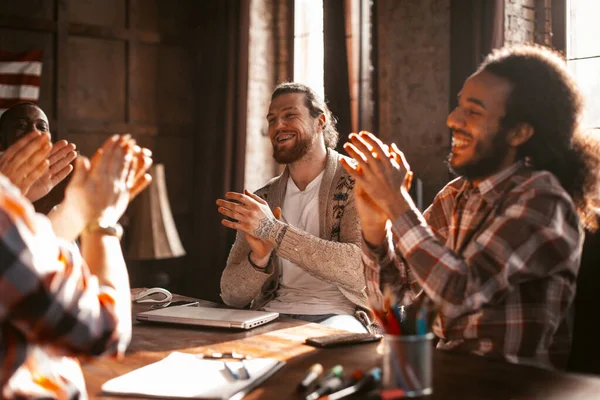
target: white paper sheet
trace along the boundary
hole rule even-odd
[[[279,367],[283,363],[273,359],[260,358],[245,360],[244,364],[250,375],[250,379],[240,380],[233,379],[224,367],[223,360],[206,360],[200,355],[173,352],[162,360],[148,365],[106,382],[102,387],[103,393],[110,394],[131,395],[166,398],[170,397],[212,399],[228,399],[245,388],[252,387],[257,380],[261,380],[268,373]],[[243,376],[240,361],[227,361],[227,365],[234,371]]]

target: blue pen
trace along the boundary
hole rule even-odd
[[[417,314],[416,323],[416,334],[419,335],[426,335],[427,333],[427,311],[426,307],[421,306]]]

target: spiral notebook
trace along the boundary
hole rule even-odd
[[[222,360],[202,359],[202,356],[177,352],[173,352],[160,361],[148,365],[108,381],[102,387],[102,394],[111,395],[157,398],[187,398],[210,399],[240,399],[267,379],[283,366],[285,362],[267,358],[258,358],[245,360],[244,365],[249,373],[250,379],[235,380],[226,369]],[[241,368],[239,361],[226,361],[229,368],[235,370]]]

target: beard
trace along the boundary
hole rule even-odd
[[[310,135],[304,135],[296,134],[296,142],[291,148],[287,148],[278,146],[278,143],[272,143],[273,149],[273,157],[278,164],[289,164],[297,161],[306,155],[312,147],[316,134]]]
[[[506,140],[506,136],[507,130],[501,128],[492,138],[488,143],[480,141],[476,143],[474,153],[476,157],[462,165],[453,167],[451,164],[452,150],[448,157],[447,162],[450,172],[458,176],[461,176],[470,181],[489,177],[497,172],[502,164],[509,150],[509,146]],[[469,133],[458,131],[467,135]]]

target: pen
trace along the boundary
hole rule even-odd
[[[311,366],[308,370],[304,378],[298,383],[297,388],[297,392],[302,392],[308,389],[318,378],[322,374],[323,370],[323,366],[317,362]]]

